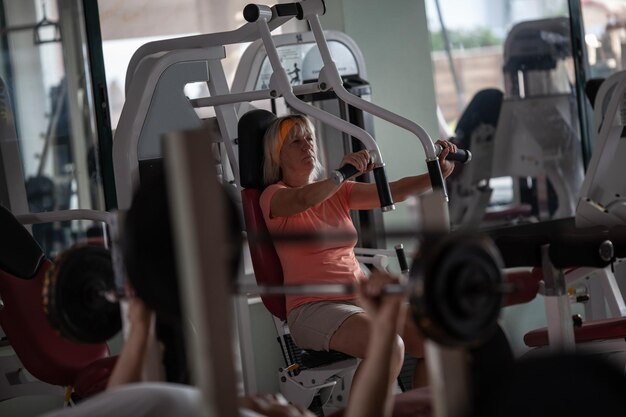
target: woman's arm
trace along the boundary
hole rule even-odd
[[[401,202],[406,200],[409,196],[422,193],[432,188],[428,173],[415,176],[405,177],[389,183],[392,198],[394,202]],[[349,208],[356,210],[366,210],[380,207],[380,203],[376,186],[376,184],[368,183],[356,183],[353,187],[350,197]],[[439,156],[439,160],[444,178],[448,177],[454,169],[454,163],[445,159],[449,152],[456,152],[457,149],[455,145],[447,141],[440,140],[436,142],[441,144],[443,149]]]
[[[336,193],[341,186],[329,179],[291,188],[283,188],[275,192],[270,202],[270,218],[291,216],[307,210],[321,203]],[[345,155],[342,159],[340,166],[348,164],[355,166],[360,173],[365,172],[370,168],[369,159],[369,153],[365,150]]]
[[[129,383],[140,382],[142,378],[143,364],[150,332],[153,313],[139,298],[129,294],[128,301],[128,319],[130,323],[130,329],[114,368],[107,383],[107,389]]]
[[[389,183],[392,198],[394,202],[401,202],[406,200],[410,195],[419,194],[430,189],[431,185],[428,174],[424,174],[416,176],[406,177]],[[355,183],[350,194],[350,198],[349,205],[350,209],[359,210],[367,210],[380,207],[380,202],[376,186],[376,184],[370,183]]]
[[[276,191],[272,197],[270,203],[270,218],[285,217],[297,214],[317,205],[329,198],[339,190],[340,186],[331,180],[328,179],[321,181],[294,188],[282,188]]]

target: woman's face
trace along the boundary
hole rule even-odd
[[[292,135],[285,142],[280,152],[280,165],[283,172],[288,171],[306,174],[310,174],[315,167],[316,157],[314,141],[314,137],[304,129],[295,126],[296,134]]]

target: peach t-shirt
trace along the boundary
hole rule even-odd
[[[269,232],[277,234],[301,233],[346,232],[353,237],[342,241],[330,239],[314,242],[275,242],[275,247],[282,265],[285,285],[312,283],[318,284],[331,283],[354,283],[365,277],[354,254],[353,249],[357,241],[357,234],[349,213],[349,198],[354,182],[348,181],[332,196],[320,204],[305,211],[292,216],[269,218],[270,202],[275,192],[282,188],[289,188],[282,182],[267,187],[260,196],[260,204]],[[329,300],[353,300],[355,295],[344,294],[340,295],[306,296],[287,296],[287,312],[306,303]]]

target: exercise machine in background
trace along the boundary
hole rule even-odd
[[[480,225],[490,227],[518,222],[541,221],[574,216],[578,194],[583,180],[582,147],[576,95],[571,70],[572,52],[569,20],[564,17],[517,23],[511,30],[504,45],[504,94],[492,88],[477,93],[460,119],[455,132],[457,143],[473,152],[476,163],[458,170],[450,179],[451,207],[451,223],[458,227]]]

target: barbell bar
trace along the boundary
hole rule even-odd
[[[495,328],[503,294],[515,289],[502,281],[502,265],[497,251],[490,240],[480,236],[456,235],[452,238],[448,236],[423,242],[420,255],[415,258],[407,281],[399,284],[388,284],[383,293],[407,295],[415,323],[425,335],[443,344],[451,346],[474,344],[483,339]],[[96,343],[106,341],[122,328],[118,302],[124,296],[116,286],[110,256],[104,248],[83,247],[72,250],[60,258],[49,272],[44,289],[44,306],[51,324],[64,336],[76,341]],[[267,297],[287,295],[310,295],[355,294],[358,286],[351,284],[309,284],[280,286],[262,285],[249,285],[233,281],[232,293]],[[159,306],[151,306],[158,314]],[[98,267],[92,269],[88,266],[93,263]]]
[[[354,294],[358,293],[357,285],[351,284],[309,284],[277,285],[237,284],[231,294],[239,295],[254,296],[295,295],[331,295]],[[383,295],[410,295],[417,291],[417,285],[411,283],[401,284],[386,284],[381,293]],[[122,292],[114,290],[98,292],[101,296],[111,303],[116,303],[126,298],[126,295]],[[503,283],[498,286],[489,287],[489,289],[499,293],[506,294],[511,293],[515,291],[515,285],[508,283]]]

